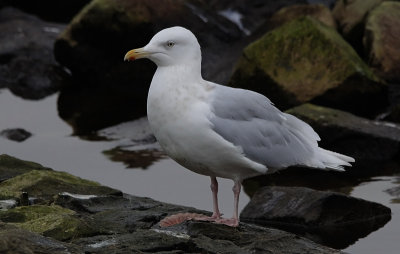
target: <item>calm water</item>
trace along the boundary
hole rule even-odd
[[[123,163],[111,161],[103,152],[121,145],[121,140],[107,141],[87,141],[71,135],[72,129],[58,117],[56,102],[57,102],[57,94],[40,101],[28,101],[13,96],[8,90],[4,89],[0,91],[0,131],[9,128],[23,128],[32,133],[32,137],[21,143],[10,141],[0,136],[0,154],[5,153],[22,159],[34,161],[60,171],[65,171],[84,178],[97,181],[105,185],[119,189],[127,193],[139,196],[145,196],[165,202],[190,206],[211,211],[212,209],[209,178],[191,172],[183,168],[173,161],[167,158],[159,160],[146,169],[127,169]],[[393,197],[388,194],[385,190],[398,186],[399,176],[386,176],[374,178],[354,188],[350,195],[384,204],[392,209],[392,220],[382,228],[359,240],[344,251],[349,253],[360,254],[376,253],[397,254],[400,247],[400,204],[392,202]],[[233,206],[232,180],[219,179],[221,209],[227,217],[231,215]],[[240,203],[240,210],[244,207],[250,199],[242,192]]]

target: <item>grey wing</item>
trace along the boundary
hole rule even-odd
[[[293,116],[282,112],[273,105],[268,98],[260,94],[247,90],[233,88],[221,86],[216,86],[211,104],[213,113],[210,119],[214,131],[228,141],[241,148],[245,156],[272,169],[277,169],[287,167],[293,165],[314,165],[313,156],[318,145],[319,137],[309,125]]]

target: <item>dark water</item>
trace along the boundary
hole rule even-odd
[[[72,128],[58,117],[57,106],[57,94],[40,101],[28,101],[13,96],[8,90],[4,89],[0,91],[0,131],[9,128],[23,128],[32,133],[32,137],[21,143],[11,141],[0,137],[0,153],[5,153],[20,158],[37,162],[57,170],[63,171],[113,187],[134,195],[150,197],[160,201],[190,206],[206,210],[212,210],[211,197],[209,186],[209,178],[188,171],[160,153],[154,153],[150,150],[157,149],[156,145],[142,148],[136,152],[140,160],[132,159],[124,164],[125,159],[123,155],[115,152],[111,154],[104,151],[115,151],[115,147],[129,147],[131,140],[127,138],[135,135],[136,130],[128,124],[119,128],[119,136],[109,131],[107,135],[115,140],[106,140],[88,141],[72,135]],[[358,197],[383,204],[392,209],[392,219],[383,227],[356,242],[344,250],[348,253],[361,254],[376,253],[397,254],[400,247],[400,200],[385,191],[400,186],[400,176],[392,175],[371,178],[351,188],[340,188],[336,190]],[[231,188],[233,183],[229,180],[220,179],[220,194],[221,209],[227,217],[232,214],[233,198]],[[240,203],[241,210],[249,200],[248,196],[242,192]],[[145,124],[145,120],[140,120],[134,125],[139,127]],[[127,165],[133,166],[140,165],[146,169],[140,167],[127,169]]]

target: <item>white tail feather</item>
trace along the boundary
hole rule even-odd
[[[354,162],[355,162],[355,159],[351,157],[338,153],[320,148],[319,149],[319,158],[320,160],[326,168],[327,169],[331,169],[340,171],[344,171],[344,166],[353,166],[349,163]]]

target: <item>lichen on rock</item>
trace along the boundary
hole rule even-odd
[[[41,202],[48,203],[54,200],[54,196],[62,192],[67,192],[75,194],[92,194],[96,195],[115,194],[120,194],[120,191],[101,185],[99,183],[87,180],[71,175],[67,173],[49,170],[44,171],[42,170],[33,170],[0,183],[0,193],[6,197],[10,197],[19,198],[23,192],[27,192],[29,196],[39,199],[37,202]]]
[[[40,205],[34,205],[30,206],[23,206],[14,208],[4,212],[0,212],[0,220],[10,223],[32,232],[39,233],[45,236],[51,237],[58,240],[67,240],[73,238],[91,235],[95,232],[83,221],[76,216],[74,211],[55,205],[48,206]]]

